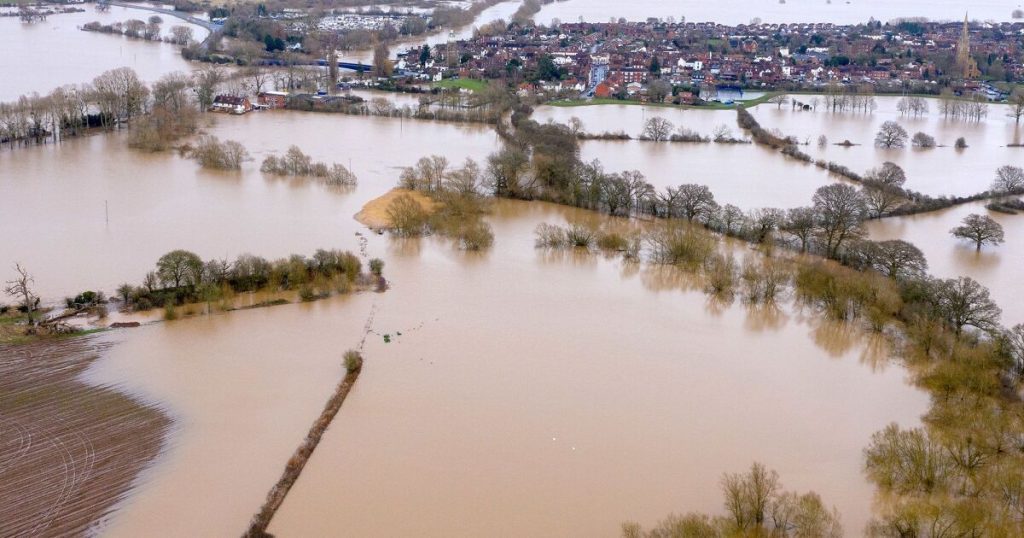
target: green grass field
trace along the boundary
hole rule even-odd
[[[475,92],[484,90],[487,86],[487,82],[485,81],[472,79],[447,79],[439,82],[433,83],[433,87],[443,88],[467,89]]]

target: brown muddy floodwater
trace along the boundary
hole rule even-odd
[[[815,166],[785,158],[773,150],[753,144],[673,143],[663,142],[590,140],[581,142],[581,158],[586,161],[600,160],[607,171],[640,170],[657,190],[686,183],[694,183],[708,185],[720,204],[730,203],[745,209],[768,207],[790,208],[809,204],[815,190],[837,180]],[[533,116],[538,122],[552,121],[565,124],[573,117],[580,119],[588,133],[616,132],[621,130],[634,137],[640,136],[646,119],[657,117],[668,119],[676,128],[685,127],[711,138],[716,128],[725,125],[736,138],[748,138],[737,126],[735,110],[702,110],[644,107],[632,105],[599,105],[571,107],[539,107]]]
[[[1002,322],[1006,327],[1024,322],[1024,303],[1020,300],[1021,284],[1021,271],[1024,266],[1024,215],[1008,215],[987,210],[984,203],[972,203],[938,212],[906,217],[869,221],[868,228],[871,238],[876,240],[903,239],[915,244],[924,252],[929,263],[929,271],[936,276],[944,278],[955,278],[961,276],[970,276],[990,289],[991,296],[1003,310]],[[987,215],[999,222],[1004,227],[1006,243],[995,247],[987,246],[979,253],[974,245],[950,235],[948,231],[959,225],[964,218],[973,213]]]
[[[815,158],[841,163],[860,174],[889,160],[904,168],[907,174],[906,188],[934,196],[974,194],[988,189],[994,178],[996,169],[1003,165],[1024,163],[1024,148],[1007,147],[1008,143],[1024,143],[1024,129],[1007,116],[1008,106],[991,104],[986,118],[979,122],[945,119],[939,112],[939,99],[927,99],[930,114],[917,118],[901,116],[897,110],[898,97],[876,97],[878,108],[874,113],[825,111],[822,103],[816,111],[797,111],[786,105],[779,107],[769,104],[754,107],[752,111],[765,129],[776,128],[809,144],[800,148]],[[942,147],[927,149],[914,149],[908,144],[906,149],[884,149],[873,146],[874,138],[882,123],[890,120],[898,122],[912,135],[919,131],[932,135]],[[962,151],[953,147],[958,137],[964,137],[970,147]],[[825,135],[830,144],[821,149],[817,143],[819,135]],[[835,146],[844,139],[859,145],[851,147]],[[813,96],[794,96],[807,104]]]
[[[239,172],[210,172],[171,152],[151,154],[129,150],[121,135],[103,135],[65,141],[59,146],[32,147],[0,152],[0,224],[6,232],[0,239],[0,274],[4,278],[15,260],[30,268],[45,300],[54,301],[90,288],[111,291],[124,282],[139,284],[161,255],[176,248],[191,249],[206,259],[216,257],[232,259],[246,251],[272,258],[348,244],[359,225],[352,218],[365,202],[396,186],[400,167],[414,164],[419,157],[434,153],[447,155],[454,163],[470,157],[480,160],[495,148],[495,135],[485,127],[350,116],[277,112],[267,112],[239,117],[217,116],[211,134],[243,142],[254,158]],[[283,153],[293,143],[317,160],[351,164],[361,183],[355,191],[332,188],[310,181],[263,176],[257,168],[266,155]]]
[[[759,461],[779,471],[787,488],[816,491],[840,510],[848,533],[858,534],[869,516],[874,491],[862,475],[862,450],[873,433],[891,422],[913,426],[927,406],[927,395],[907,385],[905,370],[884,361],[882,348],[853,329],[820,324],[812,312],[767,312],[713,303],[674,272],[592,255],[538,251],[533,244],[536,225],[599,218],[567,207],[497,202],[489,219],[497,236],[491,252],[460,252],[444,239],[400,240],[369,234],[368,254],[384,258],[390,291],[161,323],[105,336],[118,343],[87,371],[84,379],[122,390],[165,408],[177,422],[162,454],[102,527],[109,536],[221,536],[241,533],[343,373],[342,352],[359,344],[367,317],[376,312],[362,376],[270,528],[275,535],[442,536],[615,536],[623,519],[650,524],[672,511],[720,511],[719,477]],[[251,253],[272,257],[324,247],[357,250],[361,226],[351,218],[364,203],[395,186],[399,168],[431,153],[482,159],[498,144],[488,128],[384,119],[281,112],[218,118],[213,134],[241,141],[256,158],[237,174],[213,174],[175,155],[130,153],[119,134],[0,153],[0,191],[2,268],[19,259],[34,271],[41,295],[53,299],[91,287],[110,291],[122,281],[138,282],[160,254],[181,247],[208,257]],[[266,179],[257,170],[259,160],[294,143],[320,161],[353,162],[360,187],[343,193],[309,182]],[[104,221],[103,200],[110,201],[110,225]]]
[[[106,24],[134,19],[147,20],[154,12],[113,6],[105,13],[95,11],[92,4],[83,4],[85,12],[53,15],[42,22],[31,24],[22,23],[17,17],[0,17],[0,50],[6,51],[0,59],[0,67],[8,74],[0,85],[0,102],[16,100],[20,95],[36,92],[45,94],[62,85],[91,82],[94,77],[107,70],[125,66],[133,68],[144,81],[152,81],[169,72],[190,70],[190,64],[181,57],[179,47],[168,44],[150,42],[113,35],[78,30],[88,22],[97,21]],[[161,26],[165,36],[175,24],[192,28],[196,39],[204,39],[208,32],[203,28],[173,17],[162,15],[164,21]]]

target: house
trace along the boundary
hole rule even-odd
[[[287,92],[273,91],[268,91],[264,92],[260,92],[257,97],[257,105],[264,108],[272,109],[285,108],[288,94]]]
[[[248,97],[244,97],[225,95],[217,95],[209,111],[221,112],[241,115],[251,111],[253,107]]]

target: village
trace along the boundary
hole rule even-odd
[[[906,21],[895,24],[869,23],[849,27],[832,24],[759,24],[728,26],[722,24],[649,20],[645,22],[563,23],[553,27],[510,28],[493,33],[494,25],[477,31],[475,38],[435,47],[428,55],[418,48],[400,54],[395,72],[401,76],[432,80],[454,77],[480,80],[518,78],[522,89],[575,92],[584,97],[615,98],[691,105],[709,96],[726,101],[745,90],[763,91],[821,91],[829,86],[840,85],[876,92],[938,94],[947,87],[960,95],[979,95],[991,101],[1003,100],[1010,94],[1005,83],[1024,80],[1021,52],[1024,39],[1024,23],[935,23]]]

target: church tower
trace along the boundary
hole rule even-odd
[[[970,53],[970,39],[968,17],[966,13],[960,38],[957,47],[957,53],[956,64],[960,74],[964,80],[976,78],[980,75],[975,61]]]

